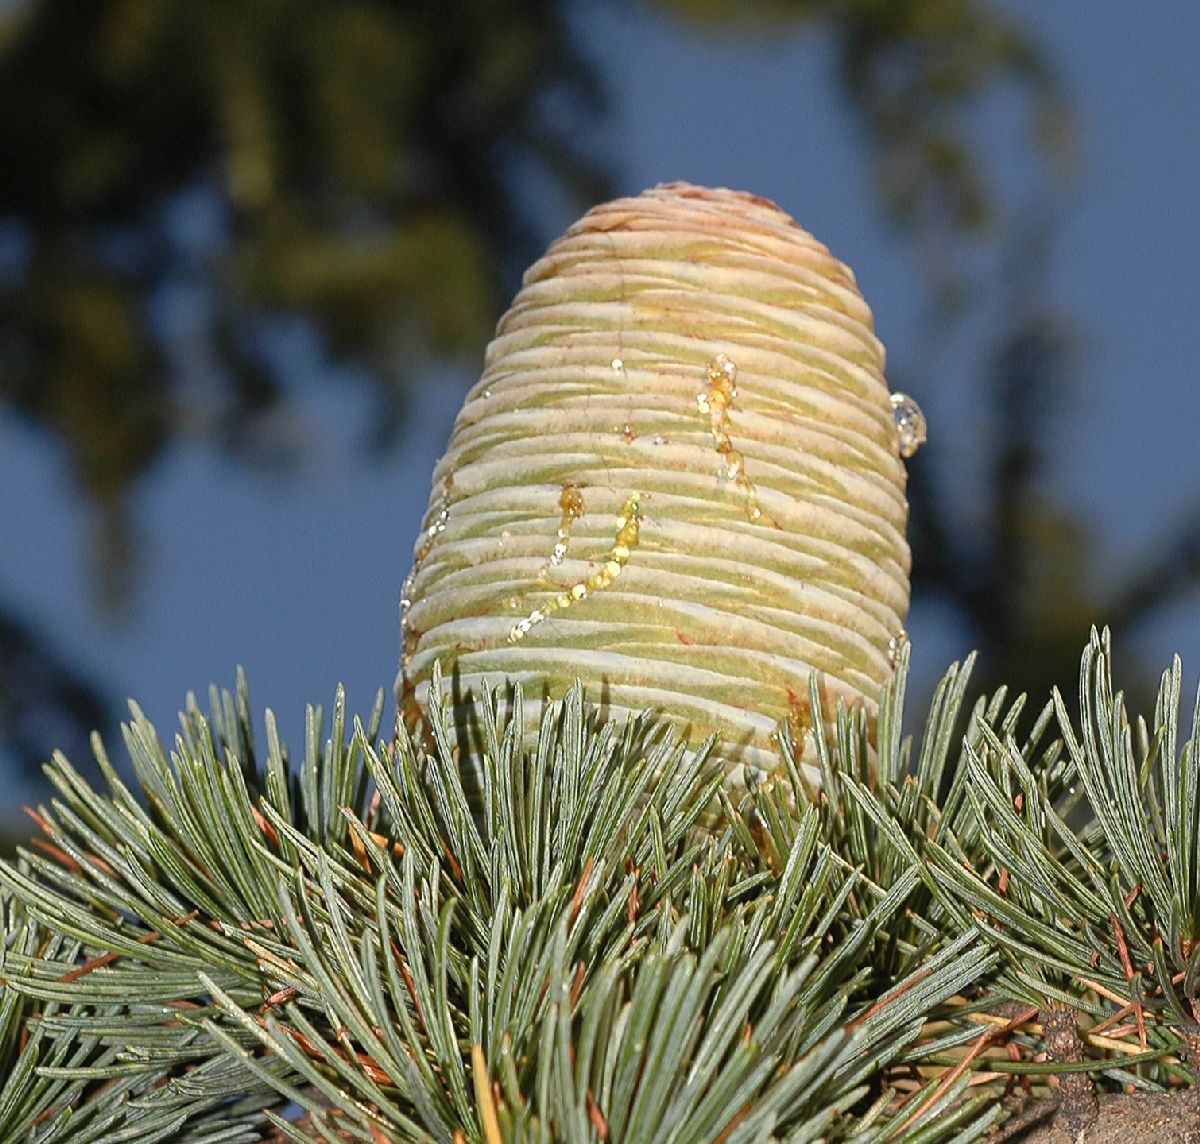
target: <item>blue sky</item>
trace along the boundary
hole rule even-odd
[[[339,679],[347,684],[351,709],[366,712],[376,687],[392,685],[398,644],[397,598],[428,491],[429,475],[472,371],[431,378],[417,394],[403,450],[379,464],[362,463],[355,448],[368,410],[351,386],[305,386],[306,462],[299,477],[256,475],[193,444],[175,450],[138,493],[136,505],[147,539],[146,572],[133,616],[119,627],[97,618],[87,577],[88,519],[73,493],[64,459],[44,437],[0,418],[0,592],[23,608],[117,697],[132,695],[166,734],[188,690],[232,684],[236,665],[247,667],[255,708],[274,707],[286,737],[298,746],[305,702],[330,700]],[[1105,569],[1127,568],[1181,510],[1200,501],[1200,211],[1200,156],[1194,118],[1200,103],[1200,6],[1168,0],[1055,4],[1010,0],[1001,7],[1026,21],[1059,69],[1079,120],[1082,156],[1063,233],[1051,261],[1056,299],[1076,322],[1081,352],[1079,391],[1062,429],[1052,488],[1094,530]],[[721,38],[685,33],[668,21],[605,5],[588,10],[583,25],[611,92],[611,115],[600,135],[626,193],[672,178],[745,188],[774,199],[854,267],[890,356],[929,415],[930,429],[966,482],[981,434],[998,431],[978,414],[980,356],[959,343],[934,353],[924,327],[913,252],[883,226],[869,183],[867,162],[831,79],[832,61],[820,37]],[[1133,640],[1116,633],[1116,648],[1164,664],[1178,650],[1192,682],[1200,665],[1200,589]],[[967,636],[925,612],[911,623],[918,667],[926,680],[969,649]],[[1002,155],[1018,155],[1020,109],[1002,98],[986,111],[983,130]],[[994,174],[1019,187],[1023,169],[1016,158]],[[548,209],[548,234],[569,221]]]

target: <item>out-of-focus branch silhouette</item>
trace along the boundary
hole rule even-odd
[[[1078,656],[1091,624],[1104,621],[1086,574],[1088,539],[1080,522],[1049,499],[1045,482],[1059,458],[1057,431],[1070,400],[1076,356],[1072,326],[1050,297],[1046,285],[1055,222],[1052,210],[1035,211],[1008,235],[993,344],[985,348],[983,439],[978,445],[983,469],[967,508],[952,493],[958,482],[932,479],[927,464],[944,464],[936,440],[912,468],[914,590],[947,599],[966,622],[981,653],[977,679],[986,691],[1004,683],[1028,692],[1040,706],[1053,686],[1069,685],[1078,670]]]
[[[256,423],[288,396],[288,379],[262,351],[264,326],[283,312],[316,322],[331,352],[364,363],[388,423],[408,381],[435,356],[473,353],[487,335],[501,300],[538,238],[520,187],[523,163],[591,198],[605,189],[598,166],[571,144],[571,116],[597,113],[598,87],[566,33],[561,5],[549,2],[435,5],[361,0],[191,3],[186,0],[104,0],[81,7],[66,0],[29,0],[0,25],[0,202],[9,253],[0,290],[0,399],[56,433],[67,447],[81,491],[98,504],[117,502],[177,434],[203,428],[225,445],[246,441]],[[204,371],[171,359],[171,334],[153,310],[165,290],[188,287],[201,321]],[[186,197],[209,210],[206,232],[189,238],[177,207]]]
[[[356,364],[376,399],[372,444],[389,445],[403,425],[407,386],[435,360],[477,353],[521,269],[546,240],[525,189],[532,179],[582,208],[606,194],[612,162],[575,142],[604,115],[603,90],[569,0],[472,0],[451,4],[390,0],[94,0],[24,0],[0,17],[0,325],[0,406],[56,438],[99,525],[95,582],[109,608],[128,598],[138,539],[129,494],[177,439],[197,436],[247,459],[263,455],[275,416],[290,408],[290,378],[267,347],[282,318],[308,322],[328,358]],[[996,92],[1017,93],[1030,110],[1030,161],[1048,172],[1068,147],[1070,117],[1050,69],[1027,34],[981,0],[623,0],[723,34],[808,29],[829,41],[851,123],[871,156],[883,212],[913,238],[932,312],[959,314],[977,301],[969,267],[981,244],[1006,251],[1010,281],[1000,308],[988,390],[998,424],[982,491],[983,510],[965,524],[946,491],[956,483],[933,441],[910,466],[917,590],[948,598],[978,636],[988,676],[1035,689],[1073,674],[1084,620],[1105,620],[1083,588],[1087,540],[1076,523],[1046,500],[1042,472],[1052,458],[1054,413],[1068,388],[1070,330],[1046,296],[1038,251],[1052,244],[1037,228],[1007,231],[977,127],[981,105]],[[0,681],[0,737],[36,758],[48,745],[19,727],[97,722],[103,706],[32,627],[9,615],[0,631],[13,661],[27,665]],[[1200,521],[1191,521],[1180,544],[1110,597],[1111,619],[1137,622],[1168,591],[1197,578]]]
[[[43,758],[48,742],[77,758],[86,757],[87,738],[92,729],[108,731],[108,719],[104,704],[98,699],[96,683],[48,644],[47,639],[19,617],[0,610],[0,750],[21,758]]]
[[[1113,590],[1105,612],[1115,630],[1126,630],[1152,618],[1164,605],[1172,602],[1200,582],[1200,504],[1196,504],[1179,518],[1157,543],[1150,546],[1144,562]]]

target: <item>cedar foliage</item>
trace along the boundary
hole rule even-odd
[[[1098,1090],[1167,1090],[1193,1084],[1200,985],[1200,796],[1197,792],[1200,704],[1181,743],[1179,661],[1166,671],[1152,720],[1129,719],[1112,685],[1108,635],[1094,634],[1082,661],[1079,727],[1058,693],[1020,734],[1024,698],[967,699],[971,664],[953,666],[935,692],[919,742],[902,736],[906,653],[872,728],[857,709],[814,731],[823,791],[805,790],[783,727],[783,779],[737,789],[648,715],[622,726],[603,722],[576,689],[527,728],[520,690],[480,697],[466,742],[453,742],[440,679],[426,741],[381,736],[382,694],[365,722],[350,719],[339,691],[330,716],[310,708],[303,755],[293,760],[267,712],[265,752],[256,746],[245,679],[232,694],[213,691],[208,715],[190,700],[169,748],[135,705],[124,733],[137,793],[94,741],[105,789],[93,789],[61,754],[47,766],[58,796],[35,815],[40,831],[0,872],[0,1141],[568,1141],[966,1141],[981,1138],[1011,1110],[1005,1094],[1020,1089],[1086,1125]]]

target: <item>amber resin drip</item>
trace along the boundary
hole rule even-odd
[[[617,527],[613,545],[600,569],[542,604],[512,628],[508,637],[510,643],[517,643],[552,613],[566,608],[585,599],[591,594],[608,588],[620,575],[639,539],[641,516],[640,502],[642,494],[635,491],[628,497],[616,522]]]
[[[802,748],[813,726],[813,714],[811,704],[807,698],[802,699],[789,687],[787,691],[788,709],[786,717],[793,743],[798,750]]]
[[[746,475],[744,455],[734,448],[730,436],[730,408],[737,395],[736,380],[738,367],[725,353],[719,353],[709,363],[707,369],[707,389],[697,394],[696,398],[699,411],[710,418],[710,430],[716,450],[722,460],[722,475],[746,490],[746,513],[751,521],[760,521],[762,514],[757,502],[756,490]]]
[[[556,536],[556,540],[547,567],[558,567],[562,562],[566,555],[570,539],[572,523],[584,514],[585,506],[581,490],[572,482],[563,485],[559,503],[562,515]]]

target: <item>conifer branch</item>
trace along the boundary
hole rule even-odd
[[[349,718],[340,691],[327,729],[321,709],[309,710],[304,756],[293,765],[268,715],[266,756],[257,756],[246,689],[212,695],[209,717],[190,701],[171,751],[136,707],[125,733],[139,797],[95,744],[107,790],[94,791],[60,755],[48,767],[58,795],[35,815],[40,834],[0,871],[4,925],[0,969],[0,1141],[158,1140],[571,1141],[670,1139],[700,1143],[780,1139],[873,1142],[977,1140],[1007,1111],[998,1098],[1010,1082],[1058,1095],[1068,1121],[1086,1123],[1095,1086],[1165,1090],[1192,1083],[1197,1053],[1200,713],[1181,744],[1179,664],[1166,672],[1151,724],[1130,721],[1111,685],[1108,637],[1095,635],[1084,656],[1080,727],[1057,695],[1017,738],[1024,702],[1001,693],[967,707],[970,663],[952,669],[935,693],[919,743],[901,735],[907,653],[882,696],[874,732],[856,708],[813,730],[820,791],[807,787],[786,727],[781,728],[782,780],[735,790],[710,761],[709,743],[690,751],[646,715],[619,725],[599,720],[577,687],[529,727],[520,690],[480,696],[469,720],[452,723],[439,677],[426,741],[379,739],[380,702],[364,725]]]

